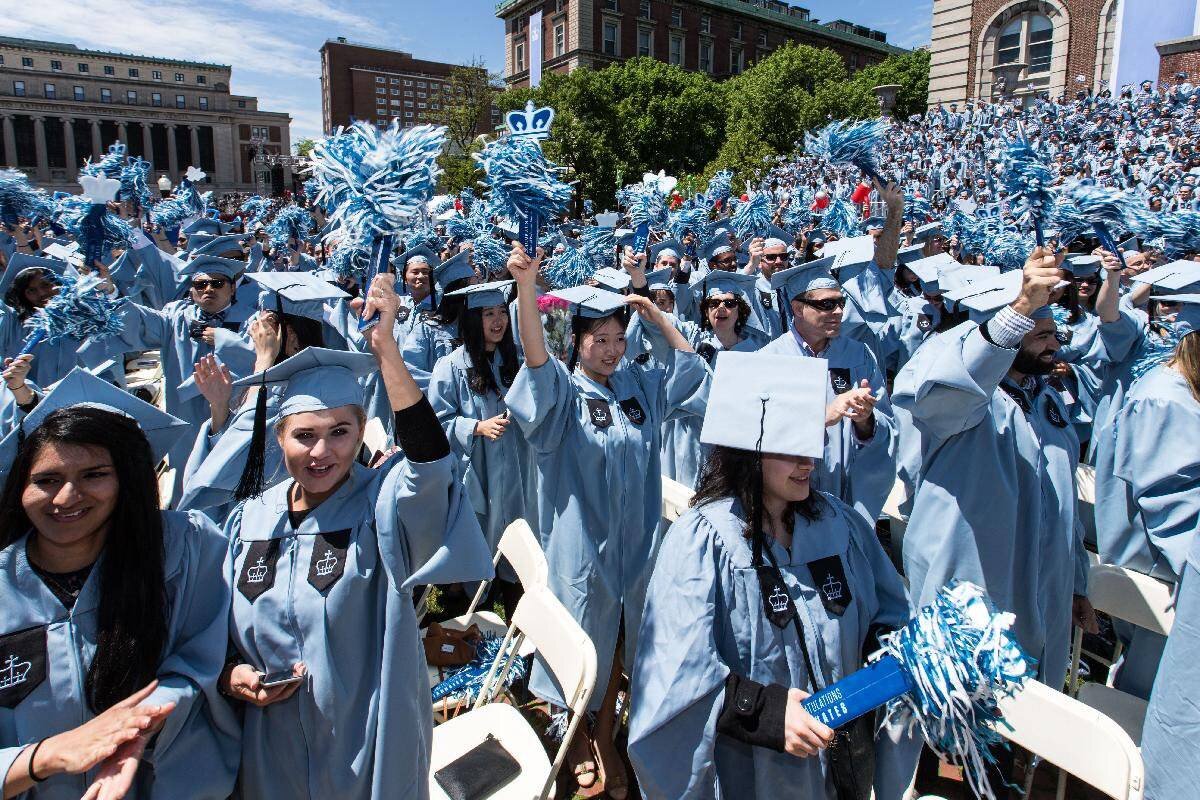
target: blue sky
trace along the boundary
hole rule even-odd
[[[73,43],[83,47],[233,65],[232,91],[260,97],[260,108],[292,114],[292,140],[321,133],[319,49],[325,38],[340,37],[408,51],[421,58],[461,64],[480,57],[496,72],[503,66],[503,25],[494,15],[494,0],[177,0],[13,0],[0,15],[0,34]],[[808,0],[800,3],[822,21],[843,18],[888,32],[889,42],[908,47],[929,43],[932,0]]]

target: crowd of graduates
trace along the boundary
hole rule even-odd
[[[422,590],[436,585],[441,606],[455,610],[493,576],[489,597],[510,617],[523,592],[509,564],[492,562],[503,531],[523,519],[546,554],[549,590],[593,642],[600,677],[559,783],[568,796],[722,797],[901,798],[909,790],[924,745],[912,728],[880,713],[833,731],[803,708],[802,699],[860,669],[882,641],[957,580],[975,584],[1014,619],[1013,634],[1045,685],[1064,688],[1073,626],[1099,631],[1087,588],[1090,557],[1171,583],[1178,621],[1169,639],[1126,628],[1114,685],[1150,701],[1142,740],[1149,798],[1190,797],[1199,774],[1200,624],[1200,250],[1198,94],[1185,84],[1155,89],[1149,82],[1111,96],[956,104],[882,129],[870,171],[807,151],[773,166],[742,194],[722,172],[701,196],[678,198],[673,177],[653,173],[619,193],[620,211],[543,216],[538,237],[496,200],[506,190],[494,161],[482,192],[420,199],[394,232],[357,225],[379,213],[371,198],[315,179],[298,205],[250,197],[219,212],[194,168],[170,199],[153,199],[119,145],[84,171],[85,199],[45,196],[12,171],[0,176],[0,345],[5,385],[0,407],[0,768],[5,798],[427,798],[432,726]],[[426,147],[396,126],[383,134],[359,126],[318,143],[313,160],[327,169],[364,141]],[[1016,145],[1046,166],[1054,207],[1038,206],[1009,179]],[[523,691],[552,720],[570,703],[537,658]],[[664,478],[694,491],[691,507],[669,527],[662,519]],[[996,749],[985,786],[996,797],[1010,790],[1012,755]],[[1095,468],[1095,516],[1078,503],[1080,465]],[[1071,198],[1101,194],[1115,210],[1100,221]],[[130,381],[149,353],[158,381]],[[906,520],[904,535],[889,536],[889,518]]]

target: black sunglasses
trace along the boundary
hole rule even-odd
[[[715,265],[730,265],[736,263],[736,256],[731,255],[729,256],[716,257],[711,261]]]
[[[787,255],[786,253],[778,254],[769,254],[763,253],[761,256],[762,260],[769,261],[782,261],[786,259]]]
[[[794,298],[799,302],[820,311],[827,312],[844,308],[846,304],[846,297],[842,297],[814,300],[801,297]]]
[[[208,288],[219,289],[224,288],[228,282],[225,278],[216,278],[214,279],[198,279],[191,282],[191,289],[198,291],[203,291]]]
[[[726,299],[710,299],[708,302],[710,308],[723,307],[727,309],[736,309],[738,306],[738,299],[728,298]]]

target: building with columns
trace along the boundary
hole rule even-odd
[[[275,193],[294,188],[289,167],[264,168],[252,162],[257,152],[290,155],[289,114],[259,110],[257,98],[230,93],[231,66],[80,49],[75,45],[0,36],[0,164],[21,169],[44,188],[77,191],[78,168],[86,158],[98,159],[115,140],[125,143],[129,154],[152,162],[151,184],[164,174],[175,184],[192,164],[208,174],[208,186],[219,194],[231,191]]]

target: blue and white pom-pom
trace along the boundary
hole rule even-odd
[[[887,128],[886,120],[876,118],[860,121],[834,121],[815,134],[805,133],[805,150],[807,154],[824,159],[836,165],[853,165],[864,172],[872,179],[882,184],[883,180],[879,175],[878,148]]]
[[[261,222],[270,212],[272,205],[271,200],[255,195],[246,200],[239,209],[239,213],[243,216],[246,221],[245,228],[248,232],[252,229],[254,225]]]
[[[480,640],[475,646],[476,650],[475,657],[468,663],[457,669],[445,679],[432,687],[432,701],[436,703],[451,697],[464,697],[468,700],[475,699],[482,687],[483,683],[494,663],[498,662],[496,669],[501,669],[508,654],[501,651],[505,638],[494,634],[483,634]],[[518,656],[514,658],[507,672],[503,677],[503,686],[508,687],[524,678],[526,671],[525,659]]]
[[[347,235],[338,240],[326,263],[327,267],[333,271],[339,279],[361,282],[365,274],[369,271],[372,255],[372,240],[351,235]]]
[[[925,224],[932,214],[932,207],[930,201],[923,196],[916,194],[913,190],[909,189],[904,192],[903,220],[917,226]]]
[[[1173,259],[1181,258],[1193,253],[1200,252],[1200,212],[1188,210],[1182,210],[1175,212],[1166,212],[1146,215],[1142,226],[1137,232],[1150,246],[1162,250],[1166,256]]]
[[[309,212],[294,204],[289,204],[278,211],[270,223],[265,228],[273,250],[282,250],[288,247],[291,239],[296,239],[298,243],[305,241],[312,233],[314,226],[313,218]]]
[[[1104,249],[1116,254],[1122,263],[1122,269],[1126,266],[1113,235],[1115,231],[1126,230],[1136,231],[1144,227],[1145,215],[1139,200],[1123,192],[1072,181],[1063,188],[1064,196],[1073,203],[1080,216],[1091,224]]]
[[[820,226],[822,230],[835,233],[842,238],[849,238],[859,234],[859,214],[856,206],[843,197],[835,197],[829,204],[823,212]]]
[[[581,235],[581,250],[593,266],[593,270],[615,265],[616,251],[617,243],[614,230],[610,228],[603,228],[592,226],[584,229]],[[579,285],[576,283],[565,286]]]
[[[574,193],[572,187],[559,179],[560,168],[546,158],[537,142],[527,137],[508,137],[488,144],[481,153],[475,154],[474,158],[487,175],[489,212],[517,221],[522,230],[522,243],[531,253],[535,247],[541,223],[562,214]]]
[[[496,238],[489,233],[484,233],[470,240],[472,244],[472,261],[475,267],[488,276],[496,276],[505,271],[510,250],[502,241]]]
[[[455,197],[451,196],[444,196],[429,205],[429,214],[434,217],[440,216],[440,215],[455,209]]]
[[[716,173],[711,177],[707,185],[705,195],[710,208],[727,200],[732,192],[733,170],[724,170]]]
[[[79,171],[81,175],[98,176],[117,179],[121,179],[121,173],[126,163],[127,148],[124,143],[118,141],[111,144],[104,155],[97,162],[93,162],[89,156]]]
[[[29,354],[42,340],[53,345],[65,340],[81,341],[90,337],[102,338],[119,334],[123,329],[123,323],[118,311],[124,300],[114,300],[96,286],[101,282],[94,276],[77,277],[70,269],[59,278],[60,289],[44,307],[35,312],[25,324],[30,329],[20,354]]]
[[[772,209],[770,195],[765,192],[758,192],[753,195],[745,202],[738,204],[731,220],[731,225],[737,238],[742,241],[755,237],[765,236],[772,224]]]
[[[1019,200],[1022,212],[1028,215],[1034,229],[1038,247],[1044,244],[1043,223],[1055,206],[1055,198],[1051,186],[1054,181],[1054,176],[1038,154],[1030,145],[1022,133],[1011,141],[1006,148],[1003,160],[1003,184],[1011,197]]]
[[[80,195],[69,195],[60,199],[53,217],[54,222],[79,240],[85,264],[90,267],[94,261],[103,258],[104,253],[115,248],[128,248],[135,240],[135,231],[131,224],[118,216],[107,213],[104,203],[95,203],[87,197]],[[92,176],[82,176],[81,180],[92,180]]]
[[[542,268],[543,277],[552,288],[559,289],[581,285],[593,276],[599,267],[590,259],[585,249],[568,246],[563,251],[549,259]]]
[[[644,249],[651,232],[664,230],[667,222],[668,209],[665,199],[657,180],[632,184],[626,187],[623,196],[630,223],[635,232],[633,246],[634,253],[640,253]]]
[[[989,239],[983,250],[988,262],[997,265],[1004,271],[1021,269],[1035,246],[1035,242],[1012,230],[1003,231]]]
[[[43,191],[34,187],[24,173],[14,169],[0,169],[0,222],[11,225],[16,223],[19,217],[48,217],[53,211],[53,204],[49,196]]]
[[[681,240],[689,233],[697,237],[703,237],[707,230],[709,212],[707,208],[691,205],[690,201],[677,211],[669,213],[666,226],[671,237]]]

